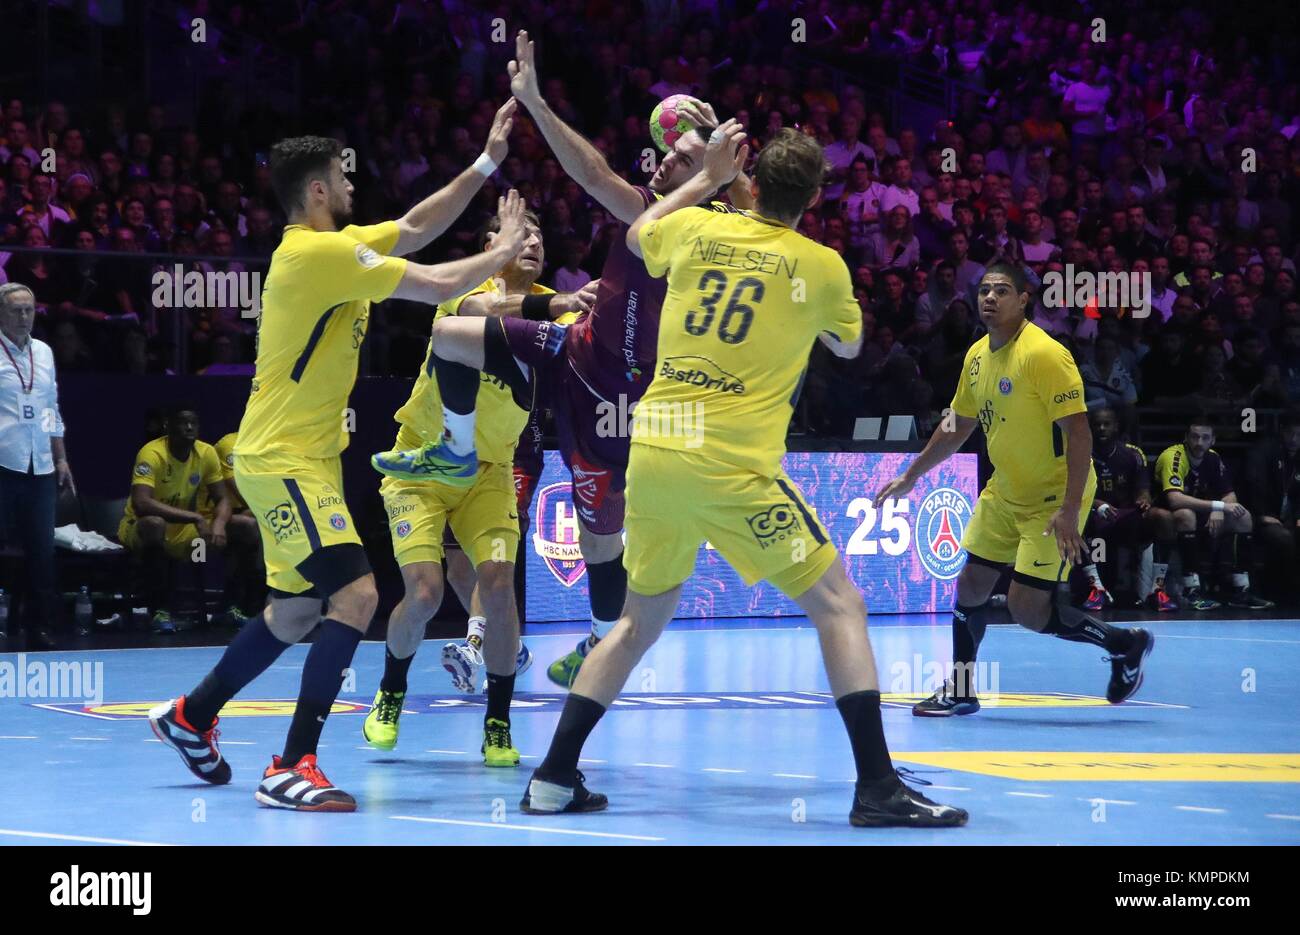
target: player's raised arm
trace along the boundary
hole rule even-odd
[[[486,250],[478,254],[445,263],[433,265],[407,263],[405,271],[392,297],[412,300],[434,305],[460,295],[489,278],[510,260],[519,253],[527,237],[523,200],[513,188],[507,195],[499,199],[500,229]]]
[[[697,205],[711,193],[728,184],[737,176],[748,155],[748,145],[743,144],[746,129],[732,118],[714,130],[705,151],[703,171],[698,173],[666,197],[652,203],[632,221],[626,235],[627,246],[635,256],[643,256],[639,239],[641,230],[648,224],[683,208]]]
[[[956,453],[967,440],[978,423],[975,418],[954,414],[955,425],[948,424],[946,420],[941,420],[924,449],[905,471],[885,485],[876,496],[876,501],[882,503],[886,500],[905,496],[921,477]]]
[[[526,107],[564,171],[607,210],[623,223],[631,223],[643,209],[643,199],[634,187],[615,173],[598,150],[554,113],[541,95],[534,60],[534,47],[526,31],[519,31],[516,42],[516,59],[508,64],[513,97]]]
[[[512,97],[498,109],[489,133],[484,152],[472,166],[468,167],[448,184],[413,207],[398,221],[399,236],[391,255],[403,256],[421,249],[439,236],[455,222],[490,175],[505,158],[508,151],[508,139],[518,102]]]

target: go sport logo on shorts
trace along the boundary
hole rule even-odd
[[[965,554],[961,547],[961,540],[972,514],[970,502],[961,492],[949,487],[941,487],[929,493],[920,506],[915,523],[915,546],[922,565],[936,578],[947,580],[957,576],[964,564]]]

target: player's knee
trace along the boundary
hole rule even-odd
[[[1184,532],[1195,531],[1197,527],[1197,517],[1195,512],[1189,509],[1184,508],[1173,511],[1173,522],[1177,531]]]
[[[405,599],[408,605],[424,614],[431,616],[436,612],[442,601],[443,595],[442,582],[436,574],[421,574],[407,580]]]
[[[513,562],[488,561],[479,565],[476,571],[479,584],[485,596],[491,596],[497,598],[505,597],[513,600],[515,575]]]
[[[1241,533],[1247,533],[1253,531],[1253,518],[1249,511],[1245,511],[1239,516],[1232,516],[1230,522],[1230,527],[1234,532]]]
[[[1040,631],[1047,625],[1049,618],[1052,592],[1017,583],[1013,583],[1008,592],[1007,610],[1016,624],[1029,630]]]
[[[378,602],[378,594],[373,574],[367,574],[350,583],[329,597],[329,617],[363,630],[367,627],[376,610]]]
[[[623,550],[622,534],[601,534],[590,531],[579,522],[579,546],[585,562],[589,565],[607,562],[617,558]]]
[[[964,606],[980,606],[987,602],[997,582],[997,576],[990,573],[994,570],[976,563],[967,562],[958,576],[957,585],[957,600]]]
[[[161,517],[153,516],[141,517],[137,522],[137,531],[139,539],[143,544],[152,546],[161,544],[165,540],[166,528],[166,523]]]

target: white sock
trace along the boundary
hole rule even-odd
[[[1163,588],[1168,570],[1168,563],[1153,563],[1152,567],[1153,589]]]
[[[603,638],[609,634],[617,623],[617,620],[607,621],[603,621],[593,617],[592,620],[591,635],[594,639],[593,642]]]
[[[466,455],[475,449],[474,441],[476,418],[476,412],[472,410],[466,414],[455,413],[443,405],[444,436],[450,449],[457,455]]]
[[[1185,574],[1183,580],[1184,588],[1200,588],[1199,574],[1193,573],[1191,574]]]
[[[1234,588],[1249,589],[1249,576],[1247,572],[1235,572],[1232,576],[1232,583]]]
[[[1091,585],[1099,589],[1105,590],[1095,564],[1089,564],[1084,567],[1084,571],[1088,578]]]
[[[468,629],[466,641],[472,643],[478,647],[482,646],[487,621],[485,617],[481,616],[471,616],[468,621]]]

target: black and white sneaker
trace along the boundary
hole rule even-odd
[[[1261,610],[1271,609],[1275,606],[1274,602],[1253,594],[1248,588],[1241,587],[1233,589],[1227,599],[1229,607],[1240,609]]]
[[[606,795],[590,792],[584,785],[585,777],[581,771],[575,770],[572,786],[562,785],[537,778],[535,770],[520,805],[522,812],[529,814],[550,814],[591,812],[605,810],[609,804]]]
[[[955,827],[966,825],[969,816],[966,810],[933,802],[919,792],[906,785],[895,772],[875,782],[857,784],[849,819],[854,827]]]
[[[318,768],[316,754],[305,754],[294,767],[285,767],[280,756],[273,756],[271,766],[267,768],[254,797],[263,806],[293,810],[317,812],[354,812],[357,804],[352,796],[333,785]]]
[[[1106,657],[1112,663],[1112,674],[1107,690],[1107,700],[1113,704],[1118,704],[1133,696],[1141,686],[1144,676],[1142,665],[1154,646],[1154,636],[1145,629],[1138,628],[1131,631],[1134,638],[1127,652]]]
[[[231,781],[231,768],[220,752],[217,742],[220,733],[216,728],[219,719],[214,719],[212,726],[206,730],[200,731],[191,726],[184,716],[184,696],[171,701],[163,703],[150,710],[148,717],[151,728],[160,741],[177,752],[189,771],[199,779],[212,784],[225,784]]]
[[[974,714],[980,710],[980,702],[974,695],[964,698],[955,697],[954,684],[952,680],[947,680],[942,688],[923,701],[914,705],[912,711],[915,717],[948,717]]]

